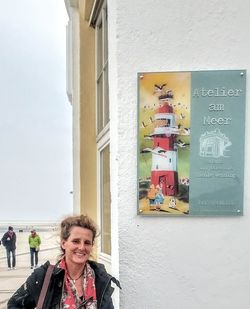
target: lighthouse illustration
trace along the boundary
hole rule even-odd
[[[190,90],[191,74],[184,72],[166,72],[162,73],[140,73],[138,77],[139,85],[139,92],[138,101],[139,105],[138,142],[139,157],[138,174],[138,204],[140,213],[150,214],[154,211],[166,215],[185,215],[189,213],[190,160],[190,137],[191,127],[190,123],[191,119],[190,114]]]
[[[145,153],[147,151],[152,153],[151,178],[151,185],[162,188],[162,193],[166,196],[176,196],[178,192],[178,184],[177,161],[177,154],[176,137],[178,134],[179,130],[176,124],[175,116],[171,102],[173,98],[173,92],[170,90],[159,96],[159,105],[154,116],[154,128],[153,132],[145,137],[147,139],[151,139],[153,142],[152,149],[150,148],[144,149]]]
[[[152,135],[153,141],[152,162],[151,175],[151,183],[155,185],[160,185],[162,188],[163,194],[169,196],[175,196],[178,192],[177,158],[177,149],[175,146],[176,134],[178,133],[178,129],[175,122],[175,116],[173,112],[173,107],[169,105],[173,96],[172,91],[169,91],[165,94],[159,96],[159,107],[156,111],[154,118],[155,122],[155,126],[154,131]]]

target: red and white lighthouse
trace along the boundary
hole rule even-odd
[[[156,112],[154,116],[154,121],[155,125],[154,132],[150,136],[153,140],[152,158],[151,177],[151,183],[155,185],[160,185],[162,189],[164,195],[171,196],[176,196],[178,192],[178,184],[177,161],[177,150],[175,144],[176,136],[178,133],[178,129],[176,126],[175,117],[172,106],[170,104],[172,97],[173,99],[172,90],[167,93],[159,97],[160,105]]]

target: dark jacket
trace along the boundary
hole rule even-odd
[[[14,231],[11,237],[7,231],[3,236],[2,239],[2,243],[6,248],[8,250],[15,250],[16,248],[16,235]]]
[[[20,308],[25,309],[32,309],[36,307],[46,272],[50,262],[46,262],[45,264],[38,268],[30,275],[26,281],[13,295],[9,300],[7,307],[9,309],[16,309]],[[95,273],[95,281],[97,300],[97,309],[114,309],[112,301],[111,296],[113,292],[114,288],[111,287],[111,281],[117,284],[116,285],[120,287],[119,281],[107,273],[103,265],[89,260],[90,265]],[[62,295],[63,284],[64,278],[64,270],[55,266],[48,289],[43,307],[45,309],[59,309]]]

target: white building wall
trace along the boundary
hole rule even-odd
[[[110,95],[111,105],[111,175],[113,237],[112,241],[113,253],[112,261],[115,272],[119,270],[122,289],[120,296],[120,308],[139,309],[156,308],[165,309],[248,309],[250,305],[250,225],[249,202],[250,194],[248,189],[250,170],[249,162],[250,148],[250,139],[246,133],[246,147],[244,217],[185,218],[145,217],[137,215],[137,71],[160,71],[237,69],[244,68],[250,71],[250,37],[248,31],[250,24],[249,14],[250,6],[249,2],[244,0],[205,1],[201,0],[180,1],[158,0],[153,1],[145,0],[108,0],[109,10]],[[247,83],[247,102],[250,95],[248,78]],[[249,122],[246,122],[246,132],[249,132]],[[249,115],[249,106],[245,115]]]

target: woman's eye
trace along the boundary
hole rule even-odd
[[[72,240],[72,243],[75,244],[80,244],[81,242],[81,240]],[[89,241],[85,241],[84,244],[86,246],[90,246],[93,244]]]

